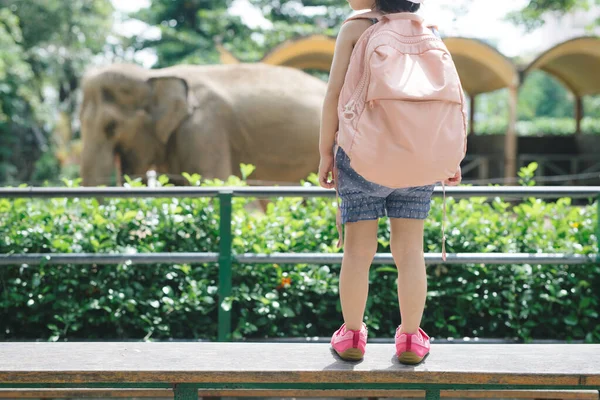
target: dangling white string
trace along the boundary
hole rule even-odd
[[[442,182],[443,194],[443,210],[442,231],[442,258],[445,263],[446,259],[446,247],[445,242],[446,244],[445,226],[447,213],[446,210],[446,197],[445,186],[444,182]]]

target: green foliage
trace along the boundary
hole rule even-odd
[[[241,169],[242,179],[247,179],[253,172],[256,168],[254,165],[248,164],[243,164],[242,162],[240,169]]]
[[[26,62],[26,52],[23,46],[23,36],[19,23],[19,18],[9,9],[0,7],[0,182],[14,182],[27,177],[22,173],[28,169],[27,160],[38,156],[44,140],[44,135],[39,133],[38,125],[40,121],[42,106],[42,100],[32,83],[35,79],[35,75],[31,65]]]
[[[136,39],[134,45],[137,49],[152,48],[156,51],[158,58],[157,68],[184,63],[198,64],[219,63],[219,56],[216,46],[218,42],[226,43],[229,50],[233,46],[249,55],[256,55],[257,45],[251,36],[254,31],[242,23],[241,19],[228,13],[228,9],[233,0],[222,1],[208,0],[188,0],[174,2],[170,0],[153,0],[149,8],[143,9],[132,16],[151,25],[160,27],[161,33],[161,38],[156,40]]]
[[[133,265],[126,263],[118,266],[18,265],[0,268],[0,301],[1,339],[116,339],[215,338],[217,329],[217,265]],[[600,343],[600,327],[597,323],[600,300],[600,266],[476,265],[453,266],[429,265],[429,297],[423,327],[437,337],[471,337],[581,339]],[[218,251],[219,207],[218,199],[200,198],[192,199],[95,199],[14,200],[0,199],[0,253],[78,253],[193,252]],[[222,304],[233,311],[234,339],[287,336],[328,336],[340,323],[341,316],[338,299],[339,265],[265,265],[233,265],[233,295]],[[568,198],[554,203],[531,199],[515,206],[498,199],[475,198],[468,200],[448,200],[448,251],[453,252],[538,252],[582,254],[596,253],[596,206],[574,206]],[[268,204],[264,213],[256,210],[255,200],[235,198],[233,204],[234,253],[313,252],[336,253],[335,207],[333,198],[279,198]],[[371,291],[366,320],[374,337],[389,337],[399,321],[393,266],[376,266],[371,269]],[[424,237],[426,252],[440,252],[442,209],[440,199],[435,199]],[[380,220],[379,252],[389,252],[388,220]],[[230,178],[227,182],[205,181],[204,186],[244,185],[238,178]],[[188,175],[190,183],[200,185],[200,176]],[[314,174],[306,185],[317,184]],[[129,180],[128,186],[140,186],[139,182]],[[66,182],[69,187],[78,182]]]
[[[600,119],[600,96],[596,95],[597,96],[586,96],[583,103],[584,105],[584,112],[586,116],[598,119]]]
[[[573,118],[538,118],[530,121],[518,121],[516,126],[518,135],[523,136],[565,135],[573,135],[577,126]],[[507,120],[501,117],[497,118],[491,117],[476,123],[476,134],[505,134],[507,130],[508,126]],[[600,134],[600,119],[587,117],[582,120],[582,132],[586,134],[592,134],[596,135]]]
[[[112,5],[110,0],[0,0],[0,183],[11,183],[31,180],[34,173],[38,176],[57,169],[59,162],[48,159],[36,163],[41,154],[48,151],[51,158],[54,150],[65,150],[62,146],[67,146],[73,135],[70,123],[75,116],[78,89],[81,76],[94,56],[104,51],[108,36],[112,28]],[[52,133],[60,112],[65,114],[67,123],[62,132]],[[50,169],[35,171],[36,165],[52,166]]]
[[[48,84],[56,90],[59,100],[59,105],[65,106],[64,102],[69,101],[73,102],[74,91],[78,88],[79,79],[93,56],[99,53],[103,50],[112,27],[112,16],[113,8],[110,0],[34,0],[28,1],[0,0],[0,6],[11,10],[18,18],[22,36],[21,44],[25,52],[22,58],[31,65],[36,74],[38,91]]]
[[[55,181],[61,174],[60,166],[55,156],[50,152],[46,152],[41,155],[41,157],[36,161],[34,171],[30,179],[34,182],[50,182]]]
[[[534,162],[523,168],[518,172],[519,180],[519,184],[522,186],[535,186],[535,173],[538,168],[538,163]]]
[[[528,76],[519,91],[518,116],[517,130],[520,135],[528,136],[548,134],[553,135],[569,135],[575,133],[576,123],[574,119],[574,97],[562,84],[550,75],[541,71],[532,71]],[[476,97],[476,118],[475,129],[477,133],[486,134],[502,134],[506,132],[508,124],[508,95],[507,90],[499,90],[494,92],[480,95]],[[582,129],[583,133],[600,134],[600,96],[585,96],[584,101],[584,113],[585,117],[582,121]]]
[[[299,36],[306,36],[316,34],[335,36],[344,19],[352,12],[346,0],[288,0],[284,1],[274,0],[252,0],[250,1],[261,9],[265,18],[273,23],[273,29],[262,31],[267,49],[272,48],[284,41]]]
[[[548,13],[553,13],[559,15],[564,15],[564,14],[574,10],[581,9],[587,10],[594,2],[600,5],[600,1],[596,0],[530,0],[527,6],[525,6],[522,10],[511,13],[506,17],[515,24],[524,26],[526,29],[530,31],[544,24],[544,20],[543,17]]]
[[[156,50],[158,57],[157,68],[183,63],[208,64],[219,62],[218,43],[222,45],[239,59],[245,62],[256,62],[263,58],[267,52],[286,40],[300,36],[315,34],[335,35],[341,23],[351,11],[345,0],[313,1],[309,0],[297,1],[250,0],[252,4],[258,8],[270,26],[261,26],[251,27],[244,24],[239,16],[232,15],[228,10],[234,1],[198,0],[189,0],[174,2],[170,0],[152,0],[149,8],[141,10],[131,16],[159,28],[162,34],[159,40],[134,39],[134,45],[137,49],[152,48]]]
[[[538,117],[559,118],[574,118],[574,97],[565,87],[554,78],[548,74],[541,71],[532,71],[527,77],[519,92],[519,99],[518,108],[520,120],[531,120]]]

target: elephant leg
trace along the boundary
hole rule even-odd
[[[180,173],[186,172],[190,174],[198,173],[205,179],[217,179],[226,180],[234,173],[232,159],[232,154],[229,137],[227,122],[222,120],[218,121],[207,121],[202,112],[196,111],[179,129],[168,151],[169,164],[172,171],[176,171]]]

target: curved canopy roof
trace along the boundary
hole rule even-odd
[[[560,44],[547,51],[540,56],[526,69],[526,73],[536,69],[542,70],[554,76],[564,84],[577,96],[600,94],[600,38],[594,37],[581,37]]]
[[[222,64],[236,64],[241,62],[232,54],[221,45],[219,43],[216,47],[218,52],[220,56],[220,60]]]
[[[453,57],[466,92],[470,95],[476,95],[508,87],[517,87],[519,83],[519,74],[515,65],[494,48],[477,39],[457,37],[449,37],[444,40]],[[541,55],[525,70],[525,74],[535,69],[539,69],[551,74],[561,81],[576,95],[580,96],[600,93],[600,79],[596,78],[600,70],[600,38],[592,37],[582,37],[559,44]],[[335,45],[335,39],[327,36],[315,35],[285,42],[271,50],[262,60],[263,63],[288,66],[300,69],[315,69],[328,72],[331,66]],[[240,62],[219,46],[222,63]]]
[[[458,38],[446,38],[445,42],[452,54],[458,69],[465,91],[471,95],[488,92],[518,84],[518,74],[513,64],[496,50],[482,42],[474,39]],[[303,69],[316,69],[326,71],[330,70],[335,44],[335,39],[324,36],[312,36],[292,41],[288,41],[275,48],[265,56],[262,62],[277,65],[283,65]]]
[[[479,40],[459,37],[447,37],[444,41],[450,52],[455,63],[465,91],[470,95],[475,95],[493,91],[507,87],[516,87],[519,83],[519,75],[517,70],[513,63],[494,48]]]
[[[331,66],[335,45],[335,39],[326,36],[316,35],[292,41],[287,41],[273,49],[263,58],[262,62],[275,65],[283,65],[301,69],[315,69],[329,72]]]

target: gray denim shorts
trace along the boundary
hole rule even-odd
[[[398,189],[389,188],[368,181],[351,168],[349,156],[339,146],[336,155],[337,179],[338,191],[341,202],[342,223],[355,222],[365,220],[375,220],[382,217],[412,219],[426,219],[429,213],[431,205],[431,200],[435,185]]]

